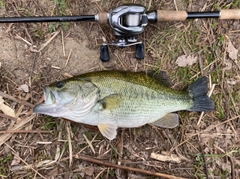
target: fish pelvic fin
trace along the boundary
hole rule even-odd
[[[112,139],[116,138],[117,132],[117,126],[112,124],[99,124],[98,126],[99,130],[103,136],[109,139],[110,140],[114,140]]]
[[[215,106],[213,100],[207,95],[208,91],[208,78],[204,76],[193,83],[188,87],[187,91],[188,91],[190,96],[191,96],[193,100],[193,104],[192,107],[187,111],[198,111],[207,112],[211,111],[215,109]]]
[[[152,124],[159,127],[166,128],[174,128],[178,126],[179,124],[179,118],[177,114],[175,113],[169,113],[167,114],[161,118],[156,121],[152,123],[150,124]]]

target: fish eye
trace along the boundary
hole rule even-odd
[[[56,87],[58,88],[62,88],[65,84],[65,82],[61,81],[60,81],[56,83]]]

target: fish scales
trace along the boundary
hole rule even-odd
[[[166,111],[171,112],[176,110],[180,110],[187,109],[191,105],[191,101],[189,96],[187,96],[185,92],[180,92],[172,90],[162,85],[157,81],[151,78],[144,74],[140,73],[136,76],[132,76],[131,77],[132,73],[124,73],[120,75],[113,73],[104,73],[103,71],[102,75],[95,76],[94,73],[90,74],[87,76],[81,76],[81,78],[90,78],[90,81],[102,90],[100,92],[100,98],[103,98],[111,94],[119,94],[123,100],[122,104],[118,106],[118,108],[113,111],[108,111],[100,117],[98,121],[110,119],[106,122],[110,122],[114,121],[118,126],[123,127],[131,127],[126,123],[122,122],[126,120],[129,121],[131,117],[131,119],[134,123],[134,127],[154,121],[156,118],[160,118],[165,115]],[[181,101],[178,100],[181,99]],[[130,124],[133,125],[133,123]]]

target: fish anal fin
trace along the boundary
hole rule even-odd
[[[118,108],[122,101],[121,96],[117,94],[113,94],[108,96],[107,96],[104,98],[100,100],[99,101],[100,104],[102,104],[102,110],[110,110],[110,111],[114,109]]]
[[[103,136],[109,139],[110,140],[112,140],[116,137],[117,133],[117,126],[112,124],[101,124],[99,125],[98,126],[99,130]]]
[[[179,124],[179,118],[177,114],[175,113],[169,113],[167,114],[158,120],[152,123],[154,125],[159,126],[157,127],[168,128],[174,128],[178,126]]]

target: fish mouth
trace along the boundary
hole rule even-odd
[[[56,98],[54,94],[50,88],[49,87],[45,87],[43,90],[44,92],[44,96],[45,104],[49,104],[49,105],[57,103],[56,102]]]
[[[33,110],[34,113],[48,114],[52,114],[52,113],[56,112],[56,110],[60,109],[59,106],[58,104],[57,106],[57,102],[59,98],[58,94],[50,89],[49,87],[44,87],[43,92],[44,90],[44,98],[45,102],[41,104],[35,106]]]

